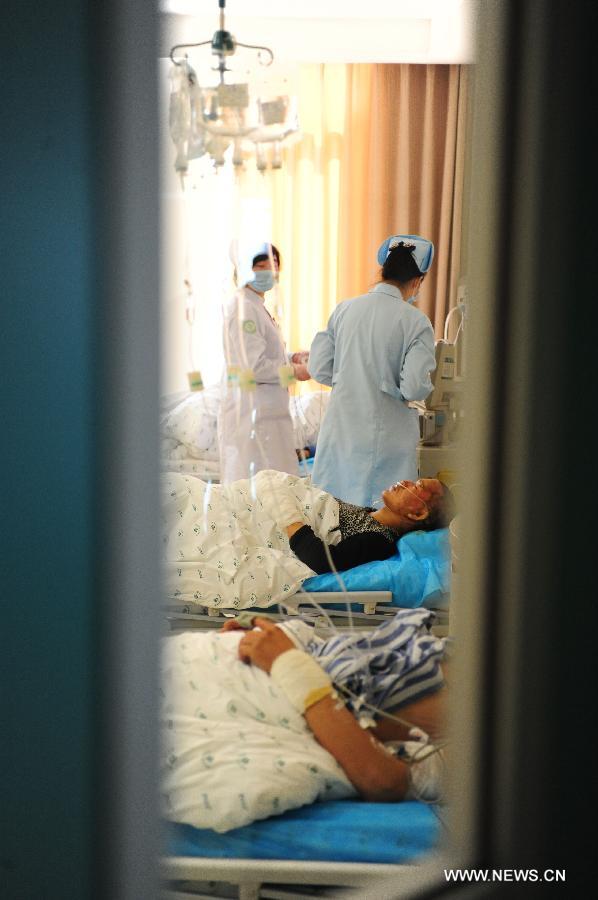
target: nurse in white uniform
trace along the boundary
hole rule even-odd
[[[413,305],[424,277],[433,262],[434,248],[431,242],[417,235],[396,235],[388,238],[380,247],[377,259],[382,268],[380,281],[369,293],[340,303],[330,317],[327,328],[315,336],[310,350],[308,368],[314,380],[333,388],[319,435],[312,476],[313,482],[339,499],[362,506],[379,507],[381,494],[387,485],[402,480],[418,479],[416,449],[419,439],[418,412],[406,404],[410,401],[423,401],[432,390],[430,373],[435,367],[435,346],[434,333],[429,319]]]
[[[248,477],[263,469],[275,469],[298,475],[298,461],[289,406],[288,379],[293,376],[298,380],[307,380],[310,376],[305,365],[306,353],[287,354],[279,328],[265,307],[263,295],[275,285],[280,263],[279,251],[273,245],[261,244],[256,247],[246,262],[247,270],[240,278],[241,287],[226,307],[224,316],[223,337],[226,368],[223,395],[218,422],[221,468],[221,482],[225,484]]]

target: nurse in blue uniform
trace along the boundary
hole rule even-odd
[[[379,507],[381,493],[388,485],[401,480],[416,480],[418,476],[416,450],[419,439],[418,412],[407,405],[409,401],[423,401],[432,391],[430,373],[435,367],[435,342],[433,329],[427,316],[414,306],[423,280],[433,261],[434,249],[432,242],[418,235],[393,235],[379,247],[377,259],[382,268],[380,282],[368,293],[340,303],[331,316],[326,329],[315,336],[310,350],[308,368],[313,379],[333,389],[319,435],[312,476],[313,482],[341,500],[363,506]]]

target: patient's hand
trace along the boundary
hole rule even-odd
[[[238,621],[235,617],[231,619],[228,619],[220,629],[220,632],[227,632],[235,630],[246,630]]]
[[[254,665],[269,673],[272,665],[276,658],[286,651],[294,648],[294,644],[286,634],[269,620],[256,616],[254,620],[256,626],[253,630],[246,633],[239,643],[238,651],[239,657],[244,663]]]

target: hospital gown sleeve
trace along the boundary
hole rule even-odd
[[[404,357],[400,375],[399,386],[404,401],[418,401],[425,400],[432,391],[432,385],[429,373],[434,370],[436,365],[435,356],[434,332],[429,322],[416,336],[411,342]]]
[[[336,570],[343,571],[368,562],[390,558],[396,553],[396,544],[375,531],[353,535],[334,545],[328,545],[328,549]],[[332,571],[324,542],[316,536],[311,527],[305,525],[294,533],[290,539],[290,547],[294,554],[311,569],[319,574]]]
[[[335,349],[334,326],[334,313],[330,318],[326,330],[317,333],[312,342],[309,354],[309,358],[307,366],[311,377],[319,383],[329,386],[332,386],[332,380]]]

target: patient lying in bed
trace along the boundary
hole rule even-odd
[[[267,607],[285,601],[300,589],[302,582],[316,573],[330,571],[333,566],[340,571],[374,560],[386,559],[395,553],[398,538],[409,531],[444,527],[454,515],[454,504],[449,490],[436,479],[424,479],[416,483],[402,482],[383,492],[383,507],[377,511],[341,502],[304,479],[267,469],[248,479],[221,486],[205,483],[192,476],[170,473],[164,476],[163,514],[166,586],[169,599],[223,608]]]
[[[348,633],[325,640],[316,637],[311,627],[295,619],[278,627],[265,617],[254,617],[252,630],[240,630],[240,623],[229,621],[222,632],[189,632],[164,639],[162,691],[163,696],[162,793],[165,816],[174,821],[223,832],[318,800],[354,797],[383,802],[415,798],[438,801],[441,791],[444,684],[446,641],[427,632],[433,614],[426,610],[399,611],[393,619],[367,634]],[[387,742],[398,742],[398,755],[390,751]]]

